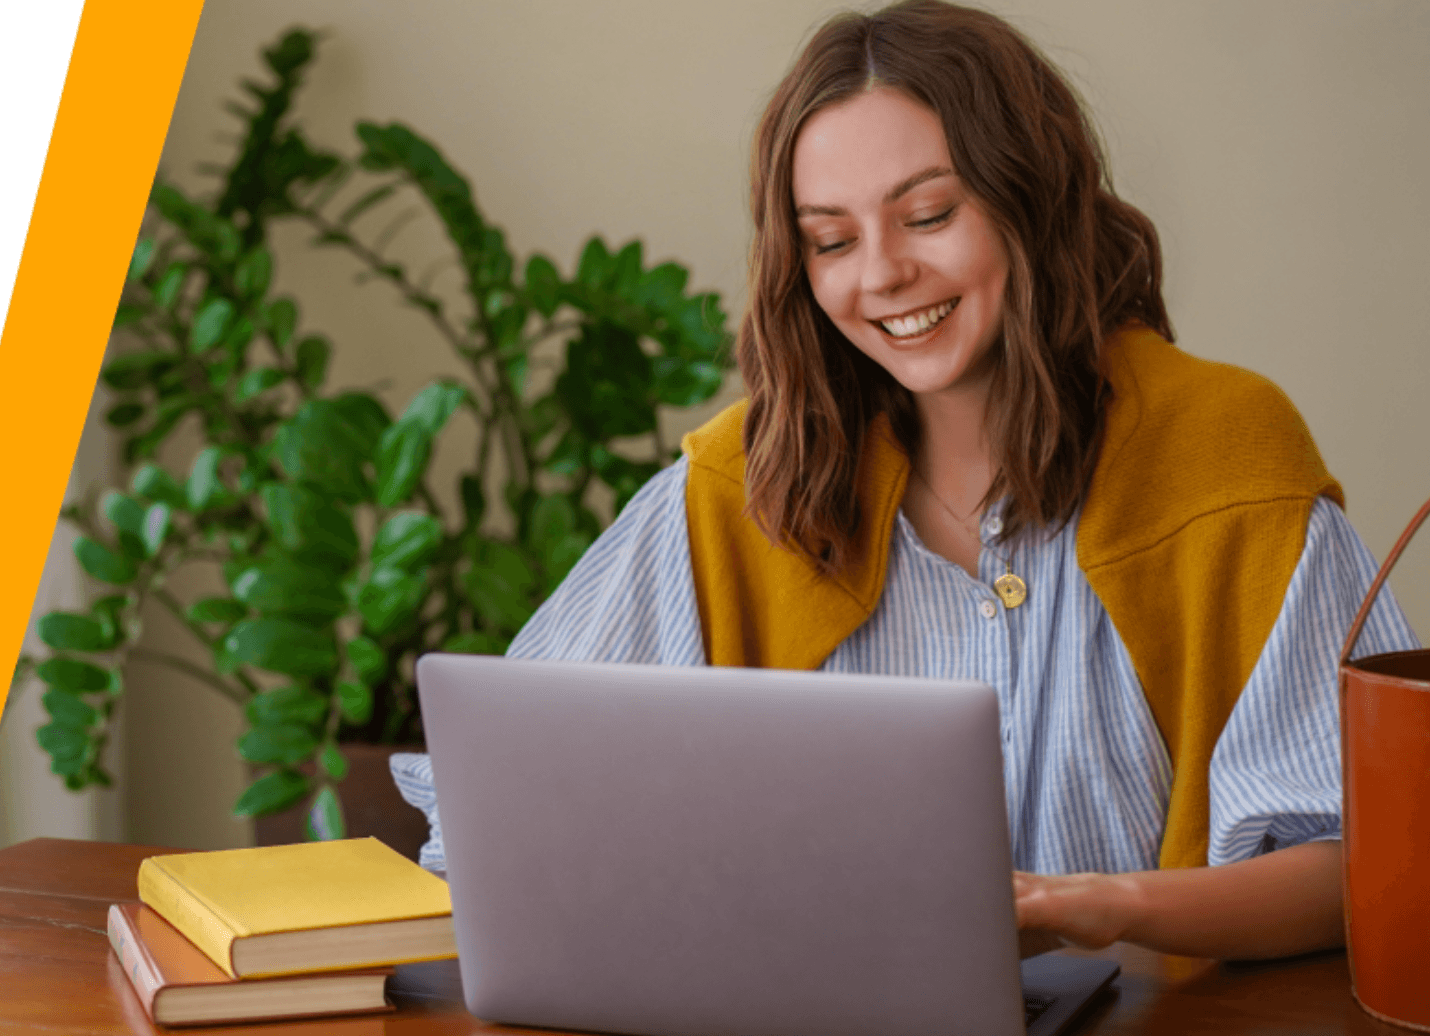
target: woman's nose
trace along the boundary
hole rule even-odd
[[[861,279],[861,289],[866,293],[884,295],[892,294],[912,281],[916,274],[916,264],[901,248],[896,235],[870,235],[865,253]]]

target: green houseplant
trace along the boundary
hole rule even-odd
[[[357,123],[360,152],[351,158],[313,147],[290,119],[290,107],[315,46],[314,34],[294,29],[262,54],[273,80],[243,83],[249,103],[230,107],[244,124],[242,142],[212,198],[200,201],[162,182],[152,191],[149,231],[137,244],[116,323],[129,347],[106,363],[101,376],[118,397],[106,420],[122,434],[130,487],[63,511],[82,533],[74,550],[85,571],[110,588],[84,613],[51,612],[38,625],[53,657],[20,663],[46,683],[43,702],[51,720],[36,735],[70,789],[111,782],[102,762],[109,722],[123,695],[123,669],[132,657],[167,663],[244,708],[250,726],[237,745],[243,757],[264,770],[234,806],[239,815],[268,815],[306,800],[309,837],[340,837],[345,828],[338,787],[349,767],[339,746],[349,739],[398,744],[421,738],[411,663],[426,649],[498,654],[603,527],[590,502],[597,483],[610,487],[617,509],[674,454],[660,438],[656,409],[708,400],[722,384],[728,343],[718,296],[686,292],[687,271],[674,263],[646,267],[638,240],[612,253],[598,237],[589,240],[570,279],[541,254],[518,266],[501,233],[478,210],[467,182],[432,145],[403,124]],[[386,294],[421,310],[464,363],[466,378],[433,381],[394,418],[371,393],[324,391],[331,343],[302,325],[296,300],[271,293],[270,225],[281,219],[311,226],[315,244],[354,255]],[[462,302],[451,306],[385,255],[383,235],[367,242],[354,224],[403,195],[416,195],[440,222],[462,272]],[[459,478],[460,513],[445,513],[427,481],[433,443],[459,407],[474,414],[479,434],[470,466]],[[211,655],[211,666],[199,666],[142,645],[140,612],[150,599],[174,614]],[[228,593],[183,601],[173,588],[176,572],[199,562],[221,565]],[[182,421],[196,421],[204,443],[187,471],[167,470],[156,453]],[[538,391],[529,376],[534,351],[545,349],[559,364],[554,382]]]

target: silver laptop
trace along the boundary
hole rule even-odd
[[[656,1036],[923,1036],[1023,1034],[1028,1016],[1023,986],[1042,1006],[1028,1032],[1053,1032],[1117,972],[1113,963],[1051,955],[1024,963],[1046,974],[1019,973],[996,695],[987,684],[762,670],[563,663],[431,654],[418,661],[417,678],[441,818],[466,1004],[478,1018],[510,1024]]]

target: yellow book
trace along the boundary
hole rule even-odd
[[[370,967],[454,957],[457,953],[447,883],[373,838],[366,838],[150,857],[141,863],[138,876],[139,898],[168,921],[230,976],[240,978]]]

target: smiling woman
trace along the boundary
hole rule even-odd
[[[1292,405],[1273,385],[1245,371],[1192,358],[1171,345],[1156,231],[1145,215],[1113,194],[1089,120],[1058,72],[1018,33],[994,15],[932,0],[912,0],[869,15],[841,15],[818,30],[776,91],[755,134],[750,295],[737,350],[749,397],[685,439],[685,459],[651,481],[511,644],[511,656],[796,668],[986,680],[998,691],[1020,924],[1032,935],[1096,945],[1127,938],[1170,953],[1271,957],[1340,941],[1337,650],[1376,566],[1340,509],[1341,495]],[[1383,596],[1371,621],[1376,653],[1415,643],[1397,606]]]

